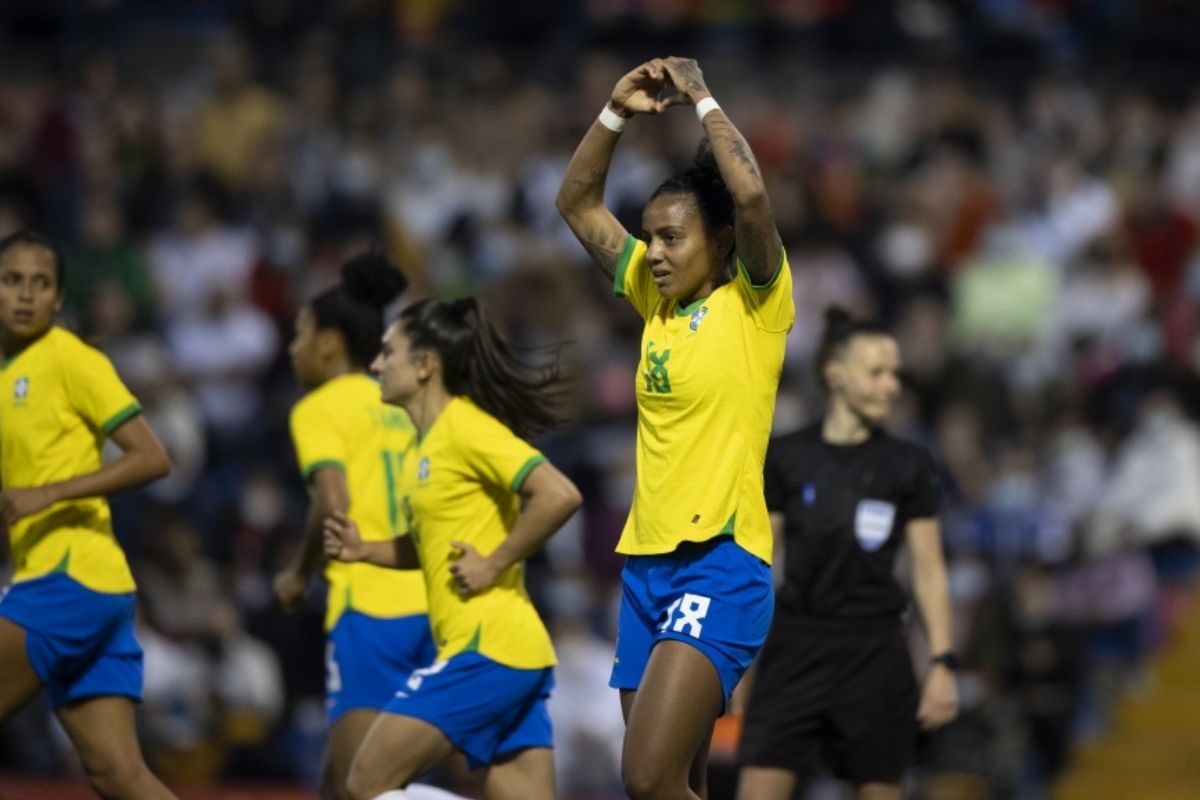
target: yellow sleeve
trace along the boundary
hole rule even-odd
[[[481,410],[475,409],[469,424],[456,430],[455,448],[461,455],[468,468],[489,484],[507,488],[510,492],[519,493],[530,472],[546,459],[538,450],[516,435],[502,423]]]
[[[332,466],[345,470],[348,457],[344,438],[337,423],[337,416],[333,409],[319,402],[318,398],[310,396],[303,399],[294,406],[289,419],[289,426],[300,469],[306,484],[315,471],[323,467]]]
[[[737,287],[739,294],[756,324],[761,329],[772,332],[783,332],[790,329],[794,321],[795,313],[791,272],[785,251],[781,249],[780,260],[773,275],[765,284],[758,285],[754,283],[744,264],[738,258],[736,274],[733,280]]]
[[[627,240],[621,257],[616,267],[614,275],[614,294],[624,297],[629,301],[644,319],[648,319],[653,313],[661,297],[646,262],[647,245],[630,234]]]
[[[110,360],[102,352],[87,346],[78,346],[71,349],[65,383],[71,405],[92,428],[109,436],[127,421],[141,412],[141,406],[120,379]]]

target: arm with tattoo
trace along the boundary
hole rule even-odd
[[[596,120],[592,125],[578,147],[571,160],[556,199],[556,206],[589,255],[607,278],[612,279],[629,235],[627,231],[604,204],[605,182],[619,135]],[[615,114],[627,118],[639,113],[654,114],[666,106],[656,98],[666,80],[660,61],[656,60],[644,64],[622,77],[614,89],[608,107]]]
[[[735,235],[737,256],[746,267],[754,283],[763,284],[770,280],[780,261],[782,246],[774,221],[765,185],[757,163],[745,139],[721,109],[717,108],[704,115],[703,122],[719,171],[735,203]],[[668,78],[684,98],[693,105],[711,96],[696,60],[670,57],[662,62]]]

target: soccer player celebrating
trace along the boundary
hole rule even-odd
[[[900,354],[895,340],[878,324],[852,321],[841,309],[830,309],[816,360],[818,379],[830,396],[826,417],[805,430],[770,442],[765,473],[766,499],[781,540],[786,530],[786,580],[779,593],[778,611],[757,668],[739,752],[741,800],[788,800],[800,777],[807,777],[823,755],[835,774],[854,783],[858,800],[887,800],[901,797],[901,775],[910,762],[918,725],[930,730],[949,722],[957,712],[950,614],[938,521],[938,482],[932,459],[922,447],[892,437],[880,428],[899,389]],[[901,618],[909,602],[893,576],[895,559],[902,542],[910,551],[914,594],[934,656],[919,701]]]
[[[58,246],[43,236],[24,230],[0,240],[0,513],[9,534],[15,581],[0,600],[0,720],[8,717],[42,687],[76,750],[93,789],[104,798],[154,799],[174,797],[145,766],[135,731],[134,702],[141,699],[144,654],[134,634],[135,584],[123,553],[115,539],[105,496],[164,476],[169,470],[168,456],[108,359],[53,322],[63,300],[65,264]],[[109,438],[123,451],[115,460],[102,464],[101,448]]]
[[[713,724],[766,637],[772,613],[771,531],[763,496],[762,471],[787,334],[794,317],[791,277],[760,171],[745,140],[709,93],[696,61],[673,58],[652,60],[623,76],[573,156],[556,201],[560,212],[619,295],[627,298],[645,320],[638,380],[637,483],[630,514],[617,549],[627,556],[612,685],[619,690],[627,724],[621,772],[626,790],[634,800],[699,797],[706,792],[704,770]],[[664,182],[642,210],[643,239],[633,238],[603,204],[605,180],[620,132],[635,114],[655,114],[674,104],[692,104],[707,136],[695,167]]]
[[[515,357],[473,298],[447,303],[429,300],[408,307],[386,332],[381,353],[374,363],[384,402],[403,406],[416,426],[417,440],[397,468],[402,507],[411,535],[384,541],[362,541],[357,525],[342,513],[326,521],[326,552],[335,558],[423,571],[439,660],[412,673],[370,729],[352,765],[348,787],[353,800],[410,798],[406,784],[458,750],[482,773],[484,794],[491,800],[548,800],[554,796],[552,740],[546,701],[553,684],[554,653],[549,636],[525,589],[522,562],[545,542],[579,506],[581,499],[575,486],[522,438],[546,429],[556,421],[544,398],[556,379],[555,373],[532,372]]]
[[[395,478],[416,433],[404,410],[381,403],[378,385],[367,373],[383,332],[383,308],[407,287],[405,277],[380,256],[368,253],[344,264],[341,284],[324,292],[299,311],[290,353],[297,378],[309,391],[292,410],[290,427],[299,463],[311,496],[303,541],[293,562],[275,578],[275,594],[286,611],[299,607],[311,578],[324,561],[322,540],[323,521],[336,510],[357,521],[367,534],[381,540],[406,535]],[[343,798],[351,761],[372,722],[412,671],[434,662],[436,651],[429,628],[424,584],[418,571],[398,572],[365,563],[345,564],[332,559],[325,567],[328,586],[326,611],[327,709],[330,734],[323,789],[327,798]]]

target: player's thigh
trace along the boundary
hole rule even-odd
[[[737,800],[789,800],[793,797],[798,780],[796,774],[790,770],[772,767],[744,767],[739,771],[737,795]]]
[[[136,791],[137,787],[152,783],[155,790],[162,789],[149,775],[142,756],[136,732],[135,707],[132,699],[120,696],[101,696],[75,702],[57,709],[56,714],[71,741],[90,780],[99,787],[110,787]],[[151,786],[144,786],[147,792],[151,792]]]
[[[6,719],[32,698],[40,688],[40,681],[29,661],[26,649],[26,630],[4,617],[0,617],[0,720]]]
[[[555,778],[553,754],[549,748],[531,747],[501,757],[498,761],[482,770],[484,795],[487,800],[554,800]]]
[[[354,759],[370,728],[379,714],[376,710],[356,709],[347,712],[340,716],[330,729],[325,779],[327,796],[333,798],[341,798],[346,796],[346,782]]]
[[[631,695],[621,767],[627,780],[637,783],[686,780],[698,755],[710,739],[713,726],[724,705],[724,695],[716,669],[708,658],[694,647],[681,641],[667,640],[658,643],[654,648],[638,691]]]
[[[416,718],[383,712],[379,714],[371,726],[352,761],[347,781],[351,798],[369,798],[404,785],[430,770],[454,751],[454,747],[441,730],[428,722]]]

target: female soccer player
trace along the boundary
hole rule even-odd
[[[372,726],[351,767],[349,795],[356,800],[409,798],[403,786],[459,749],[472,768],[483,768],[483,790],[489,800],[548,800],[554,796],[552,741],[546,702],[553,683],[554,652],[548,634],[525,589],[522,564],[581,504],[577,488],[522,438],[556,422],[544,399],[556,376],[531,372],[517,360],[472,298],[448,303],[429,300],[410,307],[387,329],[381,354],[374,363],[384,402],[404,407],[417,429],[417,442],[397,467],[403,512],[410,520],[411,536],[362,543],[354,521],[336,513],[326,523],[326,553],[340,559],[423,571],[428,592],[430,617],[438,650],[438,660],[395,687],[395,697]]]
[[[136,737],[133,703],[141,698],[143,653],[134,633],[135,585],[125,558],[114,537],[105,495],[151,482],[170,471],[167,454],[107,358],[53,322],[63,302],[65,263],[57,245],[37,233],[22,231],[0,240],[0,477],[0,517],[8,530],[15,581],[0,600],[0,720],[8,717],[42,687],[75,748],[94,790],[104,798],[170,798],[174,796],[146,769]],[[102,464],[101,447],[109,437],[122,449],[119,458]]]
[[[704,768],[713,724],[765,638],[774,606],[769,566],[773,544],[762,488],[762,467],[783,360],[785,337],[794,317],[790,273],[759,169],[745,141],[708,92],[696,61],[671,58],[648,62],[619,79],[609,101],[576,150],[557,198],[557,206],[596,264],[645,319],[638,381],[638,473],[633,505],[617,550],[628,555],[612,684],[620,690],[627,724],[622,760],[624,786],[633,799],[695,798],[705,793]],[[643,241],[632,237],[603,204],[605,179],[620,131],[634,114],[654,114],[674,104],[692,104],[708,137],[693,168],[664,182],[653,194],[642,214]],[[664,100],[658,95],[671,86],[679,93]]]
[[[290,426],[300,466],[311,495],[302,545],[295,559],[275,580],[275,594],[285,610],[298,608],[313,574],[323,562],[322,524],[335,510],[355,519],[368,534],[381,540],[406,535],[395,476],[414,438],[414,428],[403,410],[381,403],[378,385],[367,373],[383,332],[383,308],[407,287],[405,277],[376,254],[354,258],[343,267],[342,284],[324,292],[299,311],[290,352],[297,378],[309,391],[292,409]],[[398,572],[363,563],[349,565],[331,560],[324,570],[329,584],[326,609],[327,711],[330,734],[323,793],[329,798],[343,798],[351,761],[372,722],[413,670],[433,663],[436,653],[429,627],[424,583],[419,572]]]
[[[786,800],[823,754],[836,774],[854,783],[859,800],[900,798],[902,773],[910,763],[918,724],[929,730],[951,721],[957,710],[950,613],[937,517],[938,483],[932,459],[922,447],[892,437],[880,428],[899,389],[900,357],[896,341],[875,323],[853,321],[840,309],[831,309],[816,360],[819,383],[830,393],[826,417],[803,431],[771,441],[766,464],[766,497],[780,540],[786,531],[786,580],[778,595],[778,612],[758,664],[741,743],[739,799],[746,800]],[[893,576],[894,560],[903,541],[911,556],[913,590],[934,656],[919,702],[901,618],[909,602]]]

